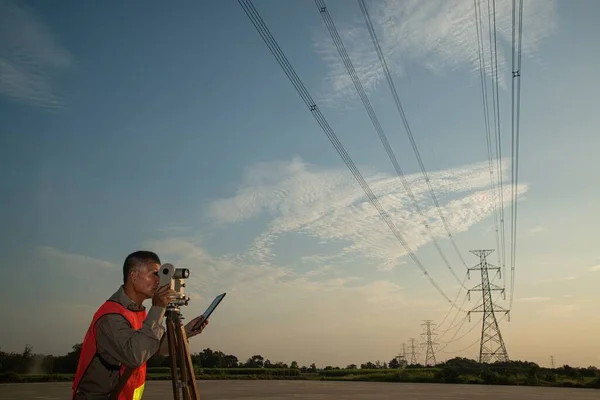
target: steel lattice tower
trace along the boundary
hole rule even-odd
[[[494,284],[490,283],[489,276],[489,270],[496,270],[500,275],[500,268],[487,263],[486,257],[494,251],[492,250],[475,250],[470,252],[480,257],[480,263],[474,267],[468,269],[469,280],[471,271],[477,270],[481,272],[481,283],[468,291],[469,297],[471,291],[482,291],[482,303],[468,312],[469,321],[471,312],[482,312],[483,314],[479,361],[481,363],[488,363],[496,361],[504,362],[509,361],[508,355],[506,349],[495,314],[497,312],[503,312],[508,314],[509,311],[494,304],[492,298],[492,291],[501,291],[504,296],[504,289]]]
[[[402,353],[398,355],[397,359],[398,359],[400,366],[403,367],[407,365],[406,354],[406,344],[404,343],[402,343]]]
[[[411,357],[410,364],[413,365],[417,364],[417,359],[415,349],[415,339],[413,338],[410,339],[411,343]]]
[[[420,334],[426,337],[426,353],[425,366],[430,365],[435,366],[436,362],[435,355],[433,347],[436,343],[433,342],[432,337],[437,334],[433,333],[431,327],[432,325],[430,320],[427,320],[421,325],[426,327],[425,333]]]

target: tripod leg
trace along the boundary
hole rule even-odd
[[[187,341],[187,337],[184,326],[180,324],[179,333],[181,346],[180,346],[182,354],[181,360],[185,367],[188,382],[188,386],[187,386],[189,390],[188,395],[190,395],[190,400],[198,400],[200,399],[198,387],[193,364]]]
[[[178,344],[177,353],[179,363],[181,379],[181,385],[183,393],[183,400],[190,400],[189,375],[187,369],[186,356],[185,351],[186,337],[182,335],[182,330],[183,328],[180,323],[173,327],[176,331]]]
[[[179,378],[177,362],[177,338],[176,331],[174,326],[174,322],[169,318],[167,318],[167,337],[169,350],[171,369],[171,374],[173,389],[173,395],[175,400],[181,400],[179,389]]]

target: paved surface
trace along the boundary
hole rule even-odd
[[[600,390],[588,389],[517,387],[511,386],[457,385],[396,383],[342,382],[304,381],[258,381],[236,380],[198,381],[201,400],[283,400],[298,399],[321,400],[383,400],[403,398],[413,400],[522,400],[577,400],[600,399]],[[68,400],[70,393],[70,383],[39,383],[35,384],[0,384],[0,400],[33,400],[37,399],[52,400]],[[173,399],[171,381],[148,381],[143,400],[166,400]]]

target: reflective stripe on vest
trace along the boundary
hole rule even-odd
[[[140,400],[142,399],[143,391],[144,393],[145,384],[142,384],[142,385],[134,390],[133,399],[134,400]]]
[[[72,388],[72,399],[74,399],[80,382],[91,362],[96,354],[96,323],[100,317],[109,314],[119,314],[125,317],[133,329],[140,330],[147,315],[146,311],[132,311],[113,301],[108,300],[97,310],[87,331],[83,343],[76,373]],[[145,385],[146,371],[146,363],[134,370],[120,394],[117,400],[141,400]],[[125,371],[125,366],[121,364],[120,375]]]

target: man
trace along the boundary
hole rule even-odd
[[[72,400],[85,400],[108,399],[118,391],[118,400],[140,400],[144,390],[147,360],[155,354],[168,355],[168,344],[165,333],[165,327],[161,324],[168,304],[174,297],[175,292],[167,285],[159,288],[160,279],[158,273],[161,263],[160,259],[155,253],[147,251],[136,251],[125,258],[123,269],[123,284],[97,311],[87,332],[83,344],[75,378],[73,384]],[[185,325],[185,331],[188,339],[201,333],[208,321],[195,331],[191,329],[202,316],[198,316]],[[152,306],[147,313],[142,303],[148,299],[152,299]]]

